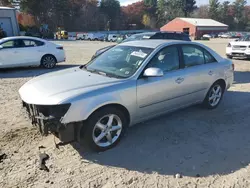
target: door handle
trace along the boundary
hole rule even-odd
[[[184,80],[184,78],[178,78],[174,81],[179,84],[183,82]]]
[[[14,51],[14,53],[19,53],[16,51]]]
[[[209,71],[208,73],[209,75],[213,75],[215,73],[213,71]]]

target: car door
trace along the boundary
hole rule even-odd
[[[10,40],[6,41],[0,44],[2,48],[0,50],[0,66],[1,68],[8,67],[12,67],[16,60],[13,55],[14,55],[14,48],[15,48],[14,44],[14,40]]]
[[[22,49],[24,45],[22,40],[18,39],[12,39],[14,40],[9,40],[5,42],[4,41],[1,45],[3,48],[0,53],[0,60],[3,68],[4,67],[14,67],[23,66],[25,63],[25,58],[24,54],[23,54],[21,49]]]
[[[182,75],[184,79],[184,80],[182,84],[184,89],[183,95],[186,96],[186,102],[189,104],[199,102],[201,102],[206,94],[207,91],[210,87],[214,80],[216,76],[216,67],[217,69],[216,61],[205,49],[197,45],[183,44],[181,47],[182,56],[183,62],[182,66],[183,70]]]
[[[42,57],[43,51],[42,47],[41,47],[43,44],[44,43],[36,40],[27,39],[23,39],[24,47],[22,52],[25,57],[26,61],[26,65],[31,65],[29,66],[35,65],[39,65]]]
[[[137,102],[139,118],[150,117],[155,115],[164,111],[168,111],[185,105],[185,100],[183,100],[183,89],[182,85],[183,79],[183,71],[180,67],[180,52],[177,46],[173,45],[174,46],[169,46],[164,48],[157,53],[151,60],[145,68],[155,67],[160,68],[165,74],[161,77],[139,77],[137,81]]]

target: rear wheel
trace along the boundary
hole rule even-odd
[[[51,69],[55,67],[57,62],[56,58],[52,55],[46,55],[42,57],[41,62],[41,66],[47,69]]]
[[[224,88],[225,89],[221,83],[217,82],[213,84],[209,90],[207,94],[205,100],[204,98],[203,104],[206,108],[211,109],[213,109],[217,107],[221,101],[223,97],[224,92]]]
[[[124,113],[120,110],[116,108],[112,107],[108,107],[97,111],[92,115],[89,118],[86,122],[81,131],[81,139],[83,139],[84,140],[80,142],[86,142],[87,146],[91,149],[97,151],[104,151],[113,147],[118,144],[118,143],[123,135],[127,127],[128,122],[126,117]]]

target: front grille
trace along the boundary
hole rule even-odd
[[[234,45],[233,48],[233,49],[238,50],[244,50],[248,47],[246,46],[238,45]]]
[[[48,131],[55,132],[57,131],[60,126],[61,125],[60,120],[65,114],[69,108],[70,106],[70,104],[53,105],[38,105],[30,104],[23,102],[23,106],[25,107],[30,119],[31,119],[33,125],[37,126],[38,127],[40,132],[44,135],[48,135]]]

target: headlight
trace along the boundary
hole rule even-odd
[[[231,46],[230,42],[227,46],[227,47],[231,47]]]
[[[52,116],[58,118],[60,118],[64,116],[68,110],[71,104],[60,104],[58,105],[36,105],[37,110],[45,116],[47,117]]]

